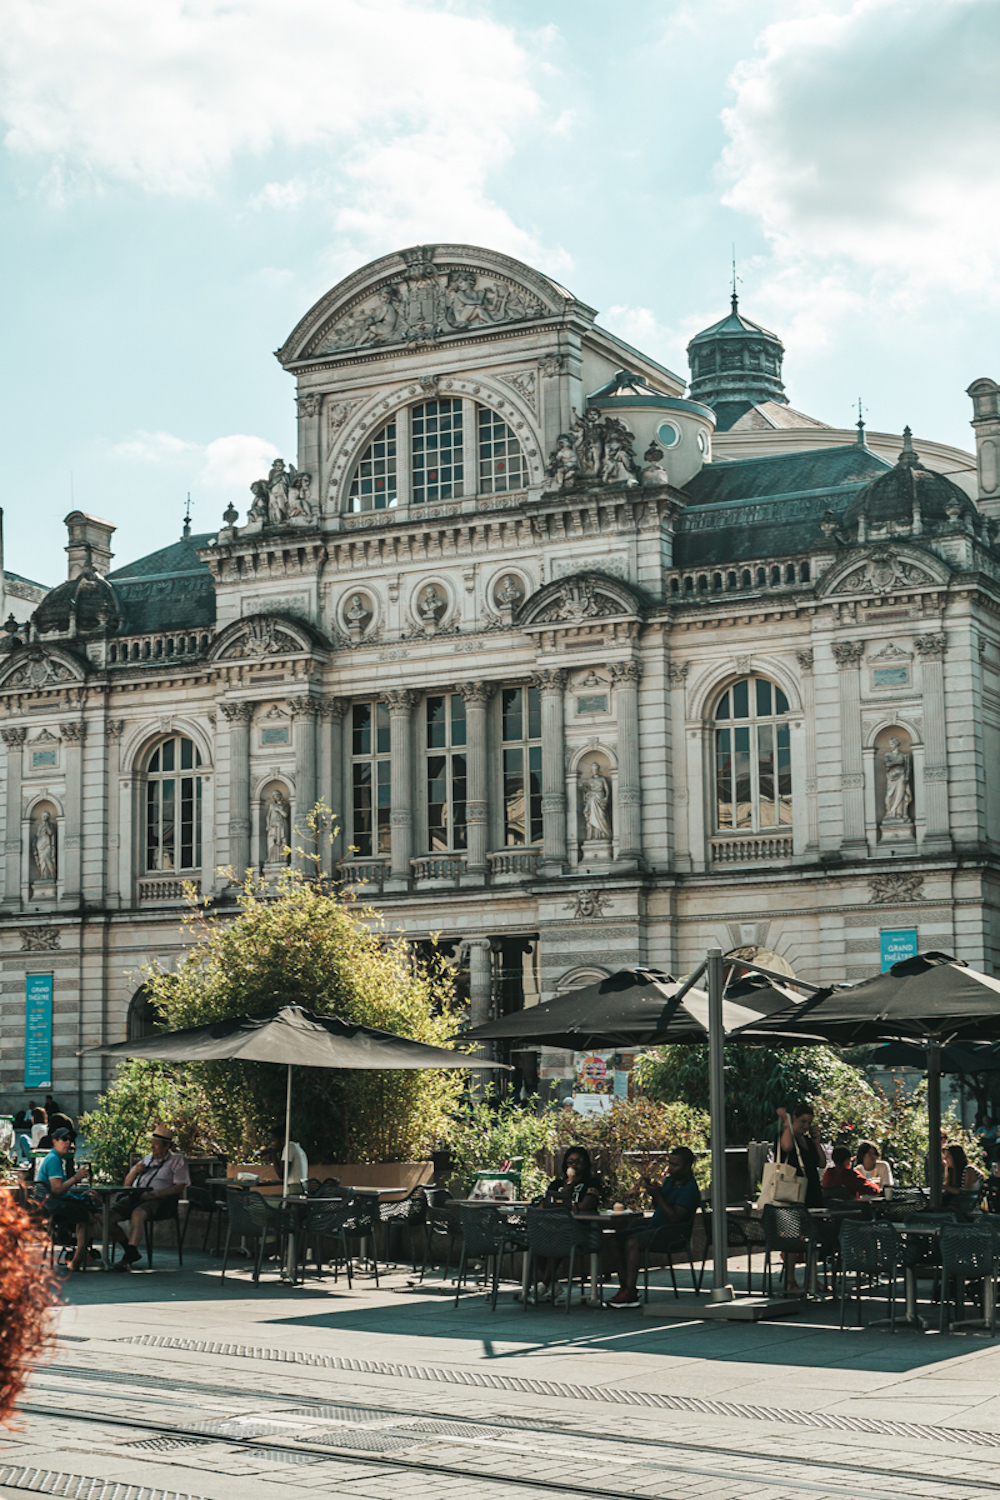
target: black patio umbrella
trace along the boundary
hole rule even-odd
[[[284,1189],[287,1194],[292,1072],[293,1066],[364,1070],[498,1068],[503,1065],[337,1018],[314,1013],[290,1003],[272,1014],[239,1016],[196,1027],[83,1049],[84,1053],[172,1061],[239,1060],[286,1064],[287,1070]]]
[[[783,1034],[800,1029],[842,1047],[887,1041],[909,1041],[926,1049],[928,1078],[929,1172],[932,1205],[939,1206],[941,1194],[941,1160],[933,1144],[939,1139],[941,1115],[940,1082],[942,1050],[949,1043],[1000,1040],[1000,982],[975,970],[951,955],[933,951],[900,961],[884,973],[854,985],[819,990],[793,1010],[777,1011],[755,1024],[745,1040],[758,1040],[772,1030]],[[731,1040],[742,1040],[738,1032]]]
[[[508,1015],[461,1034],[469,1042],[513,1041],[585,1051],[597,1048],[637,1048],[676,1042],[705,1042],[708,1037],[708,997],[704,990],[694,988],[662,971],[648,968],[626,968],[601,980],[548,1001]],[[741,1028],[751,1029],[760,1016],[791,1007],[796,999],[791,990],[745,983],[730,989],[723,1003],[723,1021],[726,1032]]]
[[[941,1073],[970,1075],[1000,1072],[1000,1048],[990,1043],[957,1043],[942,1048],[940,1066]],[[909,1042],[885,1042],[872,1050],[867,1065],[883,1069],[901,1067],[926,1068],[926,1055],[923,1049]]]

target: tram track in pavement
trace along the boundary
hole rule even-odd
[[[169,1462],[192,1474],[206,1470],[197,1457],[208,1445],[225,1444],[229,1454],[273,1463],[319,1463],[355,1470],[359,1462],[390,1475],[405,1472],[487,1483],[502,1490],[634,1500],[636,1494],[670,1500],[696,1482],[718,1481],[751,1498],[754,1486],[772,1495],[842,1495],[857,1500],[936,1500],[941,1496],[1000,1495],[1000,1482],[982,1475],[928,1474],[915,1469],[853,1462],[841,1454],[828,1459],[771,1452],[719,1442],[614,1433],[515,1414],[479,1417],[322,1397],[275,1393],[146,1373],[63,1366],[48,1368],[32,1381],[32,1395],[20,1408],[25,1415],[142,1434],[133,1441],[97,1444],[104,1453],[112,1446],[119,1459],[131,1448],[136,1460],[169,1451]],[[166,1420],[123,1408],[168,1394],[189,1402],[238,1403],[238,1412],[208,1420]],[[531,1468],[579,1466],[585,1436],[587,1473],[571,1480],[531,1472]],[[73,1494],[73,1488],[41,1489],[37,1480],[26,1486],[36,1493]],[[19,1488],[4,1472],[0,1484]],[[49,1406],[42,1392],[62,1398]],[[85,1389],[88,1410],[78,1408]]]

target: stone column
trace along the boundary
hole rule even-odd
[[[412,767],[412,737],[411,716],[417,697],[412,691],[406,689],[390,690],[384,694],[390,716],[391,772],[391,860],[390,879],[395,889],[408,889],[411,873],[410,863],[413,850]]]
[[[322,504],[322,483],[320,441],[320,425],[322,406],[322,396],[318,393],[310,392],[296,396],[298,419],[297,467],[312,475],[311,500],[317,507]]]
[[[487,712],[489,700],[494,690],[493,684],[480,682],[462,684],[461,690],[466,706],[467,744],[466,752],[467,784],[466,816],[467,822],[467,873],[470,884],[484,884],[486,878],[489,831]]]
[[[122,834],[121,812],[118,785],[122,769],[121,758],[121,744],[125,721],[118,719],[108,719],[106,723],[107,763],[106,769],[107,783],[107,846],[106,898],[109,906],[113,909],[121,906],[120,853]]]
[[[617,730],[618,765],[617,832],[619,860],[634,865],[642,860],[641,795],[638,698],[638,686],[641,675],[641,662],[631,660],[608,665],[614,690]]]
[[[924,731],[924,765],[923,769],[925,829],[922,849],[950,850],[951,844],[948,793],[948,778],[943,659],[948,641],[944,632],[915,637],[914,645],[921,661]]]
[[[490,956],[491,944],[489,939],[477,937],[468,940],[470,979],[470,1022],[473,1027],[487,1023],[491,1017],[492,995],[492,981]]]
[[[250,728],[253,716],[254,704],[245,702],[221,702],[218,707],[229,728],[229,793],[228,856],[237,883],[242,883],[250,863]]]
[[[548,669],[535,675],[533,682],[539,687],[541,699],[543,850],[542,873],[548,877],[563,873],[567,856],[567,810],[566,806],[564,692],[568,674],[564,669]]]
[[[864,642],[849,642],[833,643],[832,651],[841,675],[839,681],[842,808],[843,823],[841,849],[845,854],[862,855],[867,852],[864,805],[864,781],[859,668],[864,649]]]
[[[63,741],[65,792],[64,846],[60,854],[60,882],[63,899],[75,902],[81,898],[81,864],[83,825],[83,798],[82,794],[83,744],[86,733],[86,725],[83,719],[60,725],[60,731]]]
[[[343,719],[349,707],[348,700],[334,697],[326,700],[321,723],[320,750],[321,773],[319,792],[320,799],[330,808],[332,826],[324,838],[323,868],[332,873],[338,859],[342,857],[344,832],[350,811],[344,804],[342,753],[343,743]]]
[[[817,786],[815,691],[813,672],[814,662],[814,651],[810,648],[796,651],[796,657],[802,672],[802,696],[804,716],[805,761],[804,789],[806,801],[806,828],[805,849],[810,851],[819,849]],[[793,827],[796,831],[796,852],[800,852],[798,835],[801,831],[801,825],[795,811],[793,799]]]
[[[7,795],[4,855],[5,876],[4,891],[4,906],[18,909],[21,901],[21,865],[22,843],[21,811],[23,759],[26,728],[11,725],[0,730],[6,749],[6,785]]]
[[[295,823],[291,830],[290,842],[293,852],[292,863],[310,871],[314,866],[294,852],[300,847],[307,853],[314,852],[312,836],[307,819],[317,799],[317,722],[322,706],[320,699],[309,694],[286,701],[293,723],[295,751]]]

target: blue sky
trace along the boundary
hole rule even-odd
[[[245,511],[248,485],[275,452],[294,457],[292,383],[271,355],[312,301],[360,263],[412,243],[456,240],[489,245],[531,261],[599,310],[600,321],[685,375],[687,338],[727,310],[730,244],[736,241],[743,310],[783,335],[791,403],[833,425],[848,425],[860,394],[871,426],[972,446],[966,385],[981,374],[1000,378],[1000,7],[995,0],[638,1],[626,7],[592,3],[433,3],[417,0],[75,0],[3,0],[5,46],[0,63],[0,196],[6,265],[4,396],[9,479],[3,495],[6,566],[52,584],[65,576],[63,517],[73,503],[117,523],[117,565],[178,537],[188,489],[196,530],[213,530],[229,500]]]

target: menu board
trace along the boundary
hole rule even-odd
[[[52,1038],[53,974],[26,974],[24,1089],[52,1088]]]

